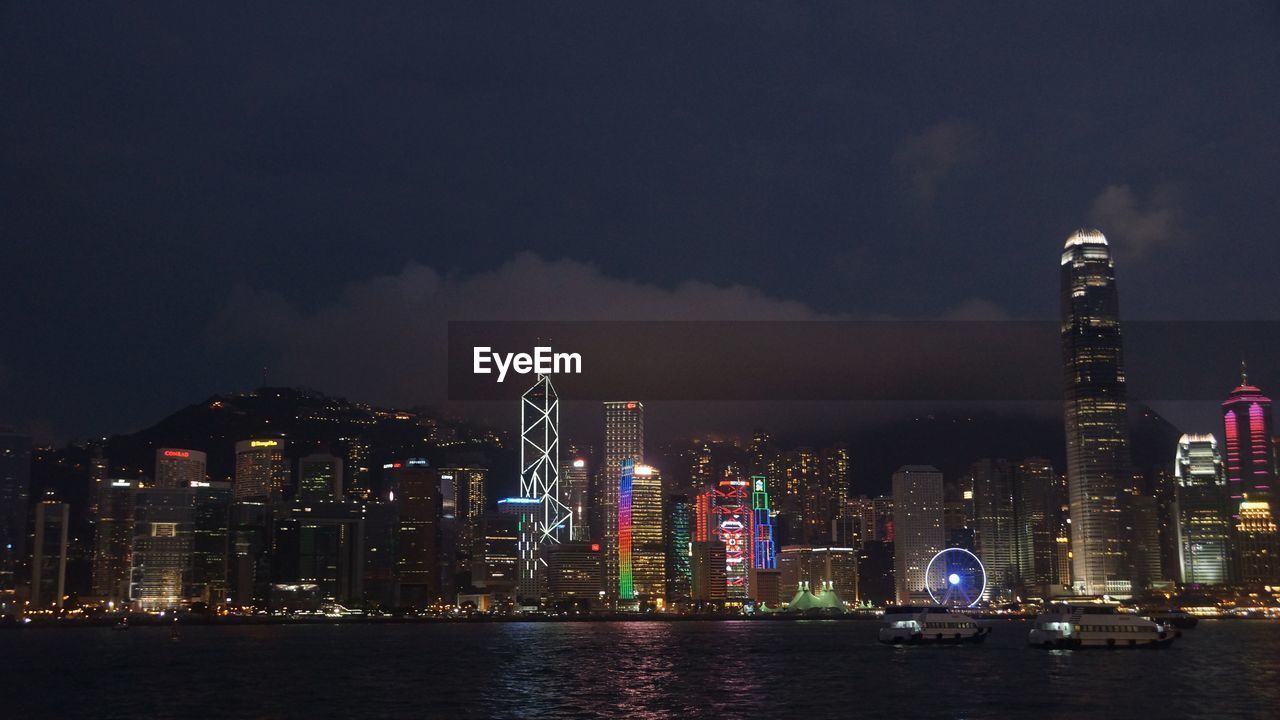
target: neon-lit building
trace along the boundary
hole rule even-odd
[[[757,569],[773,570],[777,568],[776,555],[776,547],[773,536],[773,526],[770,514],[769,496],[767,490],[767,478],[763,476],[752,476],[752,485],[753,541],[754,539],[753,567]]]
[[[751,513],[748,495],[750,484],[747,480],[725,478],[719,482],[715,494],[716,538],[724,545],[727,600],[731,602],[740,602],[746,600],[749,594],[749,576],[752,565]]]
[[[666,554],[663,532],[663,507],[662,478],[658,470],[648,465],[636,465],[633,470],[631,493],[631,560],[635,598],[660,602],[665,598]]]
[[[1273,489],[1275,477],[1274,457],[1270,441],[1272,433],[1271,400],[1257,387],[1249,384],[1247,373],[1242,363],[1241,383],[1222,405],[1223,411],[1227,484],[1230,498],[1237,503],[1242,500],[1273,503]]]
[[[693,579],[692,568],[693,532],[695,521],[695,508],[688,495],[671,495],[667,500],[665,535],[667,541],[666,564],[666,596],[669,603],[687,602],[693,598]]]
[[[572,540],[580,542],[588,541],[590,537],[590,527],[588,513],[590,508],[589,489],[589,477],[586,458],[576,457],[562,465],[561,478],[565,502],[573,513]]]
[[[1131,593],[1133,586],[1122,508],[1122,490],[1131,482],[1125,372],[1114,265],[1106,238],[1097,230],[1078,230],[1067,239],[1061,258],[1061,343],[1064,362],[1064,412],[1074,574],[1078,591],[1092,595]]]
[[[537,594],[543,589],[541,573],[547,567],[542,551],[549,546],[572,538],[573,514],[561,495],[559,472],[559,411],[558,396],[548,376],[539,376],[535,383],[524,393],[521,403],[521,474],[520,497],[537,499],[539,504],[533,522],[526,525],[526,530],[532,533],[532,539],[524,548],[530,554],[522,565],[522,571],[532,574],[521,580],[533,582],[529,587]]]
[[[616,526],[618,550],[618,599],[628,601],[635,599],[632,547],[633,494],[633,485],[635,465],[633,459],[627,458],[620,463],[620,478]]]
[[[600,501],[604,524],[605,565],[606,586],[611,594],[620,588],[619,571],[619,531],[617,525],[619,514],[619,497],[622,462],[629,459],[635,464],[643,464],[645,452],[644,439],[644,404],[637,401],[610,401],[604,403],[604,415],[605,433]]]
[[[1208,585],[1229,583],[1231,572],[1229,540],[1231,530],[1226,475],[1216,439],[1212,434],[1200,435],[1184,435],[1179,440],[1175,459],[1176,503],[1177,511],[1174,515],[1181,581],[1185,584]]]
[[[156,452],[155,477],[155,487],[171,489],[190,487],[192,482],[202,482],[206,480],[206,470],[207,458],[206,453],[195,450],[175,448],[159,448]]]

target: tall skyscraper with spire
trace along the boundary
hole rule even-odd
[[[572,537],[573,514],[561,494],[559,479],[560,468],[559,419],[558,395],[548,376],[540,375],[534,384],[523,394],[521,417],[521,465],[520,494],[522,498],[539,501],[532,521],[522,530],[529,535],[524,546],[527,555],[521,565],[527,587],[542,591],[546,562],[544,551],[547,546],[569,541]]]
[[[1122,491],[1130,475],[1129,440],[1123,351],[1114,265],[1106,238],[1098,230],[1078,230],[1067,239],[1061,258],[1061,341],[1064,364],[1066,445],[1074,585],[1085,594],[1127,594],[1132,588],[1124,529]]]
[[[1222,405],[1223,410],[1227,480],[1229,495],[1236,506],[1243,499],[1271,504],[1274,513],[1273,489],[1275,484],[1274,456],[1271,445],[1272,430],[1271,401],[1259,388],[1250,384],[1246,365],[1241,362],[1241,382]]]

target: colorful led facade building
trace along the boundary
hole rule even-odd
[[[538,512],[528,530],[534,535],[525,549],[533,555],[525,560],[524,569],[533,573],[533,588],[541,590],[539,572],[546,568],[546,560],[541,555],[542,549],[572,538],[573,513],[561,497],[559,477],[559,407],[558,396],[548,376],[540,376],[522,397],[521,470],[520,496],[539,501]]]
[[[1089,595],[1124,594],[1133,591],[1122,504],[1122,490],[1131,481],[1125,374],[1117,291],[1112,258],[1106,238],[1097,230],[1078,230],[1067,239],[1061,258],[1061,341],[1064,364],[1064,407],[1074,573],[1077,590]]]
[[[663,486],[661,474],[656,468],[648,465],[635,465],[633,471],[631,494],[631,561],[635,598],[661,605],[666,593],[666,549],[663,533]]]
[[[617,530],[618,560],[618,599],[628,601],[635,599],[632,549],[632,526],[634,463],[633,459],[627,458],[620,463],[620,478],[616,526]]]
[[[752,476],[752,491],[753,535],[754,542],[753,565],[755,569],[773,570],[777,568],[776,547],[773,537],[773,529],[767,485],[767,478],[763,476]]]
[[[611,594],[620,587],[619,574],[619,540],[617,522],[622,461],[629,459],[635,464],[643,464],[645,455],[644,432],[644,404],[637,401],[610,401],[604,403],[604,416],[605,432],[602,474],[600,485],[600,509],[604,522],[605,567],[606,587]]]
[[[1272,428],[1271,401],[1258,387],[1249,384],[1246,370],[1242,362],[1241,384],[1232,391],[1229,397],[1222,405],[1223,410],[1227,483],[1230,497],[1235,505],[1245,499],[1256,502],[1268,502],[1274,507],[1273,491],[1275,476],[1274,456],[1271,445]]]
[[[715,492],[716,539],[724,545],[727,600],[731,602],[740,602],[747,599],[749,592],[749,576],[752,565],[751,514],[748,495],[749,482],[745,480],[726,478],[720,481]]]
[[[1216,439],[1212,434],[1200,435],[1184,435],[1179,440],[1175,458],[1175,486],[1176,509],[1174,517],[1178,554],[1180,578],[1184,584],[1215,585],[1229,582],[1231,573],[1229,538],[1231,530],[1226,475]]]
[[[693,503],[688,495],[679,494],[668,497],[664,533],[667,542],[666,557],[666,595],[668,602],[674,603],[692,601],[693,585],[692,567],[693,533],[696,515]]]

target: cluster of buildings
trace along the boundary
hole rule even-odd
[[[1274,493],[1278,448],[1268,399],[1246,374],[1222,404],[1222,433],[1183,434],[1164,469],[1138,471],[1131,461],[1122,336],[1113,264],[1107,240],[1095,230],[1071,235],[1061,257],[1061,347],[1064,365],[1066,468],[1055,468],[1047,458],[981,459],[950,480],[931,465],[904,465],[893,474],[891,494],[872,498],[851,495],[849,448],[779,448],[762,432],[743,446],[699,441],[677,451],[647,452],[643,402],[605,402],[600,444],[561,443],[559,398],[550,377],[542,376],[520,397],[519,494],[488,503],[486,467],[434,467],[418,456],[370,466],[371,448],[355,439],[340,455],[291,449],[285,437],[251,437],[235,443],[234,477],[210,481],[204,450],[159,447],[151,476],[114,477],[106,458],[96,457],[89,468],[91,537],[76,544],[68,502],[29,496],[30,439],[0,433],[0,601],[28,612],[60,612],[72,598],[67,588],[68,557],[88,554],[92,591],[73,598],[81,606],[155,611],[202,607],[224,611],[389,609],[427,611],[463,606],[486,610],[768,611],[930,601],[930,562],[946,548],[965,548],[980,560],[986,575],[981,599],[994,603],[1086,595],[1124,597],[1183,589],[1266,590],[1280,585],[1280,537]]]

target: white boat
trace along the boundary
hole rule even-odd
[[[886,608],[879,634],[879,642],[891,644],[958,643],[981,643],[990,634],[991,628],[981,626],[973,619],[959,611],[950,608],[937,606],[901,606]]]
[[[1115,607],[1104,605],[1056,605],[1038,615],[1029,634],[1029,641],[1032,646],[1048,648],[1078,648],[1097,647],[1120,648],[1151,648],[1168,646],[1181,633],[1162,624],[1142,616],[1118,612]]]

